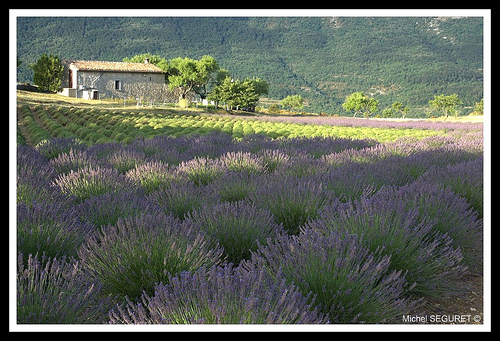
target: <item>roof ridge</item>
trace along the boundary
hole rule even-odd
[[[161,73],[165,72],[159,67],[151,63],[138,63],[118,61],[108,61],[86,60],[79,60],[69,59],[65,61],[69,64],[72,64],[76,67],[81,70],[94,71],[104,71],[127,72],[144,72]]]

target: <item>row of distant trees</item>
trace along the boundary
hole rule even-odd
[[[356,92],[346,97],[346,98],[342,106],[347,112],[354,112],[353,117],[355,117],[359,114],[361,114],[365,117],[370,117],[377,109],[379,102],[373,98],[368,96],[362,92]],[[434,110],[442,114],[447,118],[451,115],[457,116],[459,107],[462,103],[462,102],[457,94],[447,95],[442,94],[440,95],[436,95],[433,99],[429,101],[429,110],[427,111],[429,114]],[[387,108],[382,111],[382,117],[393,117],[400,115],[403,119],[409,112],[409,108],[400,102],[394,102],[390,108]],[[475,104],[474,113],[478,115],[483,115],[483,105],[484,99],[483,99]]]

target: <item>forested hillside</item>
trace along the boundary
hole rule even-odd
[[[357,91],[363,91],[380,101],[379,111],[397,100],[414,109],[426,105],[434,95],[457,93],[465,106],[472,106],[483,97],[483,22],[481,17],[442,17],[438,18],[394,17],[309,17],[216,17],[212,18],[186,17],[139,17],[67,17],[19,17],[17,23],[17,36],[18,60],[22,62],[18,69],[18,82],[31,81],[33,76],[28,64],[35,62],[43,53],[55,54],[62,58],[121,61],[126,57],[149,52],[170,59],[181,56],[195,58],[208,54],[216,58],[221,66],[231,72],[234,77],[261,77],[270,83],[268,96],[279,100],[288,95],[301,94],[306,101],[305,111],[346,114],[341,105],[347,95]]]

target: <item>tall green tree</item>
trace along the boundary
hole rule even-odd
[[[292,110],[299,109],[303,108],[303,99],[301,95],[290,95],[286,97],[279,103],[284,107],[288,107],[292,109]]]
[[[444,113],[446,120],[450,114],[455,113],[455,117],[457,114],[456,108],[462,103],[457,94],[453,94],[448,96],[442,94],[434,96],[434,99],[429,101],[430,107]]]
[[[477,115],[483,115],[484,111],[484,98],[480,101],[475,103],[474,109],[473,113]]]
[[[409,111],[409,108],[404,106],[401,102],[397,101],[392,103],[392,109],[400,113],[402,118],[405,118]]]
[[[254,82],[250,79],[240,80],[226,77],[222,83],[214,88],[212,92],[208,95],[208,99],[220,103],[225,104],[229,109],[238,108],[245,108],[253,110],[260,96]]]
[[[150,63],[159,67],[168,74],[170,73],[170,66],[167,60],[159,55],[155,55],[150,53],[145,53],[143,54],[136,55],[132,57],[127,57],[123,58],[124,63],[125,62],[134,63],[144,63],[147,58],[149,62]]]
[[[30,66],[34,73],[33,82],[43,91],[58,92],[61,88],[61,79],[63,72],[63,67],[60,60],[58,56],[52,55],[43,54],[37,61],[36,63],[30,65]]]
[[[206,98],[207,91],[206,87],[212,77],[214,77],[219,69],[219,66],[216,60],[211,56],[205,55],[199,60],[188,58],[184,58],[180,57],[170,60],[170,74],[168,77],[169,86],[171,89],[180,88],[180,99],[185,99],[187,94],[191,91],[199,94],[202,98]]]
[[[369,117],[377,108],[379,102],[376,100],[365,95],[364,92],[356,92],[346,97],[346,98],[342,106],[346,111],[354,111],[353,118],[359,113],[363,113],[363,117]]]

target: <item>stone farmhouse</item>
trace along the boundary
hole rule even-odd
[[[144,63],[136,63],[105,61],[64,60],[63,65],[62,90],[61,94],[71,97],[90,99],[116,98],[123,99],[132,97],[139,101],[145,100],[160,101],[164,99],[165,94],[168,90],[165,81],[165,72],[160,68],[150,63],[146,58]]]

